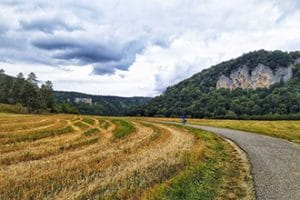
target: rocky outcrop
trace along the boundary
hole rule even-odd
[[[231,90],[238,88],[246,89],[269,88],[272,84],[282,82],[280,81],[287,82],[292,76],[292,65],[287,67],[279,67],[274,71],[272,71],[269,67],[262,64],[258,64],[251,72],[247,66],[243,66],[232,72],[231,71],[230,78],[229,78],[224,75],[221,76],[218,81],[216,85],[217,89],[222,88],[227,88]]]

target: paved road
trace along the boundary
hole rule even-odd
[[[233,141],[243,149],[248,154],[252,168],[252,172],[254,179],[254,185],[257,199],[262,200],[300,200],[300,146],[284,140],[247,132],[242,131],[238,131],[222,128],[217,128],[205,126],[191,125],[187,125],[192,127],[210,131],[227,138]]]

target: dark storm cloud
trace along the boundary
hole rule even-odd
[[[93,40],[91,41],[86,41],[78,39],[60,38],[50,37],[52,38],[45,38],[36,40],[31,43],[33,46],[41,50],[53,52],[52,58],[56,59],[58,64],[65,64],[69,63],[70,64],[81,65],[92,64],[94,68],[93,74],[111,74],[115,72],[115,70],[128,70],[129,66],[135,61],[136,54],[140,52],[144,49],[145,45],[145,41],[141,40],[142,41],[137,40],[128,42],[124,44],[119,44],[115,42],[106,42],[100,43]]]
[[[134,63],[137,54],[142,52],[145,47],[145,41],[141,40],[137,40],[135,41],[131,41],[127,43],[123,46],[120,60],[116,61],[98,63],[93,66],[93,74],[101,75],[102,74],[114,74],[116,70],[121,70],[125,71],[129,69],[129,67]]]
[[[98,63],[93,66],[93,70],[92,74],[98,75],[109,74],[114,74],[115,70],[121,66],[120,64],[114,63],[108,63],[102,64],[104,63]]]
[[[21,21],[19,22],[23,30],[30,31],[37,31],[35,30],[41,31],[45,33],[53,34],[54,31],[59,30],[63,30],[71,32],[75,30],[81,30],[81,28],[77,26],[69,24],[68,24],[60,19],[58,18],[54,18],[50,19],[35,19],[31,21]]]
[[[80,38],[75,39],[61,38],[57,38],[49,38],[36,40],[32,42],[32,45],[38,48],[43,50],[54,51],[59,51],[58,53],[54,53],[53,58],[61,60],[69,60],[73,59],[78,60],[78,63],[85,64],[113,61],[117,61],[121,59],[122,55],[119,49],[116,45],[110,43],[104,44],[94,41],[80,41]]]
[[[31,44],[36,47],[43,50],[61,50],[66,49],[79,48],[80,46],[80,44],[75,40],[73,40],[65,38],[48,38],[44,39],[40,39],[34,40]]]
[[[115,61],[119,60],[121,55],[118,55],[118,52],[113,52],[113,50],[109,50],[105,47],[101,46],[97,46],[89,47],[84,45],[77,48],[68,49],[60,53],[55,54],[52,58],[63,60],[69,60],[74,59],[79,61],[79,63],[85,64],[96,63],[100,62],[100,63],[104,62]]]

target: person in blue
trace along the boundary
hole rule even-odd
[[[187,121],[187,117],[186,114],[183,114],[181,117],[183,125],[184,123],[185,125]]]

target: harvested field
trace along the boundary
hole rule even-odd
[[[247,196],[247,187],[240,182],[250,175],[245,173],[243,167],[238,165],[240,159],[230,145],[212,134],[180,127],[147,122],[140,119],[126,118],[107,118],[92,116],[64,115],[0,115],[0,199],[157,199],[161,196],[171,199],[163,193],[170,189],[165,184],[172,185],[176,178],[182,180],[182,177],[191,178],[191,172],[211,173],[211,178],[205,182],[207,177],[203,177],[204,185],[198,187],[202,190],[198,195],[204,195],[203,199],[222,197],[227,194],[231,195],[232,199],[239,199]],[[226,183],[241,185],[232,189]],[[206,188],[210,188],[209,195],[205,197]],[[236,162],[235,165],[229,165],[233,158]],[[234,176],[233,180],[227,181]]]

